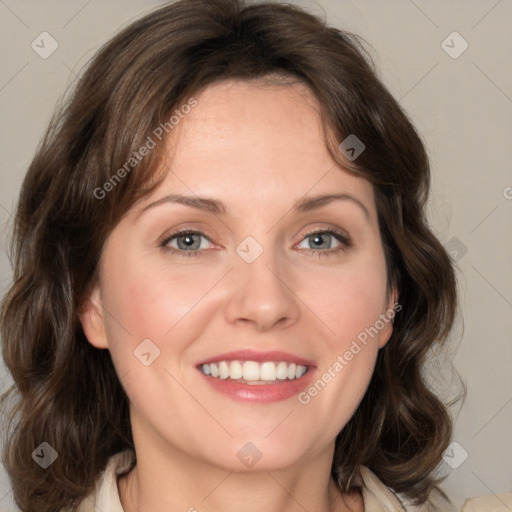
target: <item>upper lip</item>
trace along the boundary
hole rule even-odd
[[[284,351],[279,351],[275,350],[271,351],[256,351],[252,349],[241,349],[243,350],[232,351],[212,356],[199,362],[196,366],[201,366],[202,364],[223,361],[236,360],[262,362],[269,361],[283,361],[298,364],[296,365],[314,366],[314,362]]]

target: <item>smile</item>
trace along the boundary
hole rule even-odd
[[[286,381],[298,379],[307,373],[308,367],[304,365],[300,365],[283,361],[276,362],[268,361],[260,363],[253,361],[244,361],[234,360],[232,361],[218,361],[214,363],[203,363],[199,368],[204,375],[223,380],[228,379],[241,383],[254,384],[260,384],[274,383],[277,381]]]

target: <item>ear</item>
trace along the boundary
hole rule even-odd
[[[79,312],[80,321],[84,332],[89,342],[98,349],[104,349],[108,348],[108,344],[107,340],[101,296],[99,283],[96,283],[89,295],[84,302]]]
[[[389,340],[393,331],[393,327],[394,317],[397,312],[401,310],[401,305],[398,304],[398,300],[399,296],[398,291],[394,286],[388,298],[387,309],[385,313],[384,311],[382,322],[384,323],[384,327],[380,330],[379,335],[379,349],[383,348]]]

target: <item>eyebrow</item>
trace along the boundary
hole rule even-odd
[[[295,209],[300,212],[306,212],[326,205],[336,200],[348,200],[359,206],[363,211],[368,220],[371,217],[368,210],[362,202],[354,196],[347,193],[341,193],[337,194],[322,195],[311,197],[307,197],[300,200],[295,204]]]
[[[181,204],[217,215],[225,215],[229,212],[225,203],[216,199],[205,197],[180,195],[172,194],[161,198],[154,202],[144,207],[141,212],[142,213],[151,208],[167,203],[174,203]],[[357,198],[347,193],[340,193],[338,194],[329,194],[303,198],[295,203],[294,209],[299,212],[307,212],[319,208],[337,200],[343,201],[348,200],[359,206],[363,211],[368,220],[371,217],[368,210],[364,204]]]
[[[181,204],[217,215],[223,215],[227,214],[228,210],[225,204],[221,201],[214,199],[205,197],[180,195],[170,194],[144,207],[141,212],[142,213],[151,208],[167,203],[174,203]]]

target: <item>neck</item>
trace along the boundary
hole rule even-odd
[[[151,451],[144,450],[141,458],[138,451],[137,464],[130,473],[119,478],[118,483],[119,495],[124,512],[211,512],[221,510],[225,512],[259,512],[263,510],[271,512],[361,512],[365,509],[360,492],[341,494],[330,475],[330,463],[326,465],[322,456],[302,464],[299,469],[291,468],[277,470],[240,472],[224,470],[203,462],[191,461],[183,454],[175,453],[173,457],[163,456],[163,452],[159,452],[160,457],[150,457]]]

